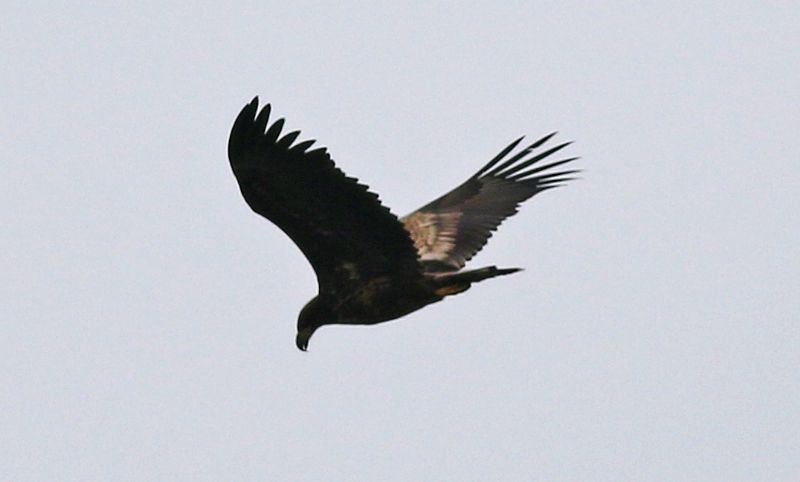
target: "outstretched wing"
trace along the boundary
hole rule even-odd
[[[520,203],[540,192],[556,187],[569,180],[577,170],[552,170],[578,158],[569,158],[542,165],[538,164],[571,143],[563,143],[538,153],[533,152],[556,134],[552,133],[538,140],[506,160],[503,159],[512,152],[523,138],[519,138],[504,149],[493,159],[465,182],[450,192],[401,219],[405,227],[410,233],[426,271],[451,271],[460,269],[484,246],[494,230],[508,217],[516,213]]]
[[[336,167],[325,148],[307,150],[315,141],[305,141],[292,145],[300,131],[294,131],[279,138],[284,121],[280,118],[267,129],[270,107],[268,103],[257,115],[258,97],[242,109],[233,125],[228,146],[229,159],[245,200],[254,211],[273,222],[291,238],[307,258],[317,275],[320,293],[333,292],[376,276],[419,273],[421,269],[412,241],[400,222],[379,200],[378,196]]]

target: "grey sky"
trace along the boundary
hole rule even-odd
[[[261,2],[180,6],[151,2],[124,7],[35,1],[25,7],[5,5],[0,23],[1,233],[0,358],[0,480],[665,480],[800,480],[800,218],[800,139],[800,13],[795,2],[514,2],[477,4]],[[313,272],[288,237],[246,208],[227,163],[225,148],[230,125],[241,107],[256,94],[292,127],[328,146],[341,168],[370,185],[397,214],[405,214],[461,182],[515,137],[558,131],[585,170],[582,180],[535,198],[501,228],[471,265],[522,266],[526,272],[476,285],[471,291],[392,323],[371,327],[327,327],[317,332],[306,354],[294,348],[295,316],[316,288]]]

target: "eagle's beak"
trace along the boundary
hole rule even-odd
[[[296,346],[302,351],[306,352],[309,341],[315,330],[315,328],[305,328],[298,331],[296,338]]]

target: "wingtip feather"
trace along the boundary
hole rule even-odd
[[[305,153],[309,147],[311,147],[317,140],[311,139],[312,140],[307,140],[299,143],[291,147],[290,151],[296,153]]]
[[[276,144],[277,147],[280,147],[285,149],[289,149],[295,139],[299,136],[300,132],[298,129],[294,131],[290,132],[283,136]]]
[[[531,149],[534,149],[542,145],[558,134],[558,131],[554,131],[539,139],[531,145]]]
[[[499,162],[519,144],[523,140],[525,136],[523,135],[510,143],[509,145],[502,150],[491,160],[472,176],[473,178],[477,178],[493,167]]]
[[[272,124],[267,131],[264,136],[265,141],[269,143],[274,143],[278,138],[282,130],[285,120],[284,118],[280,118]]]

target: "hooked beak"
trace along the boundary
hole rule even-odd
[[[296,338],[296,344],[297,348],[304,352],[307,351],[307,348],[309,340],[313,334],[316,328],[305,328],[298,331]]]

